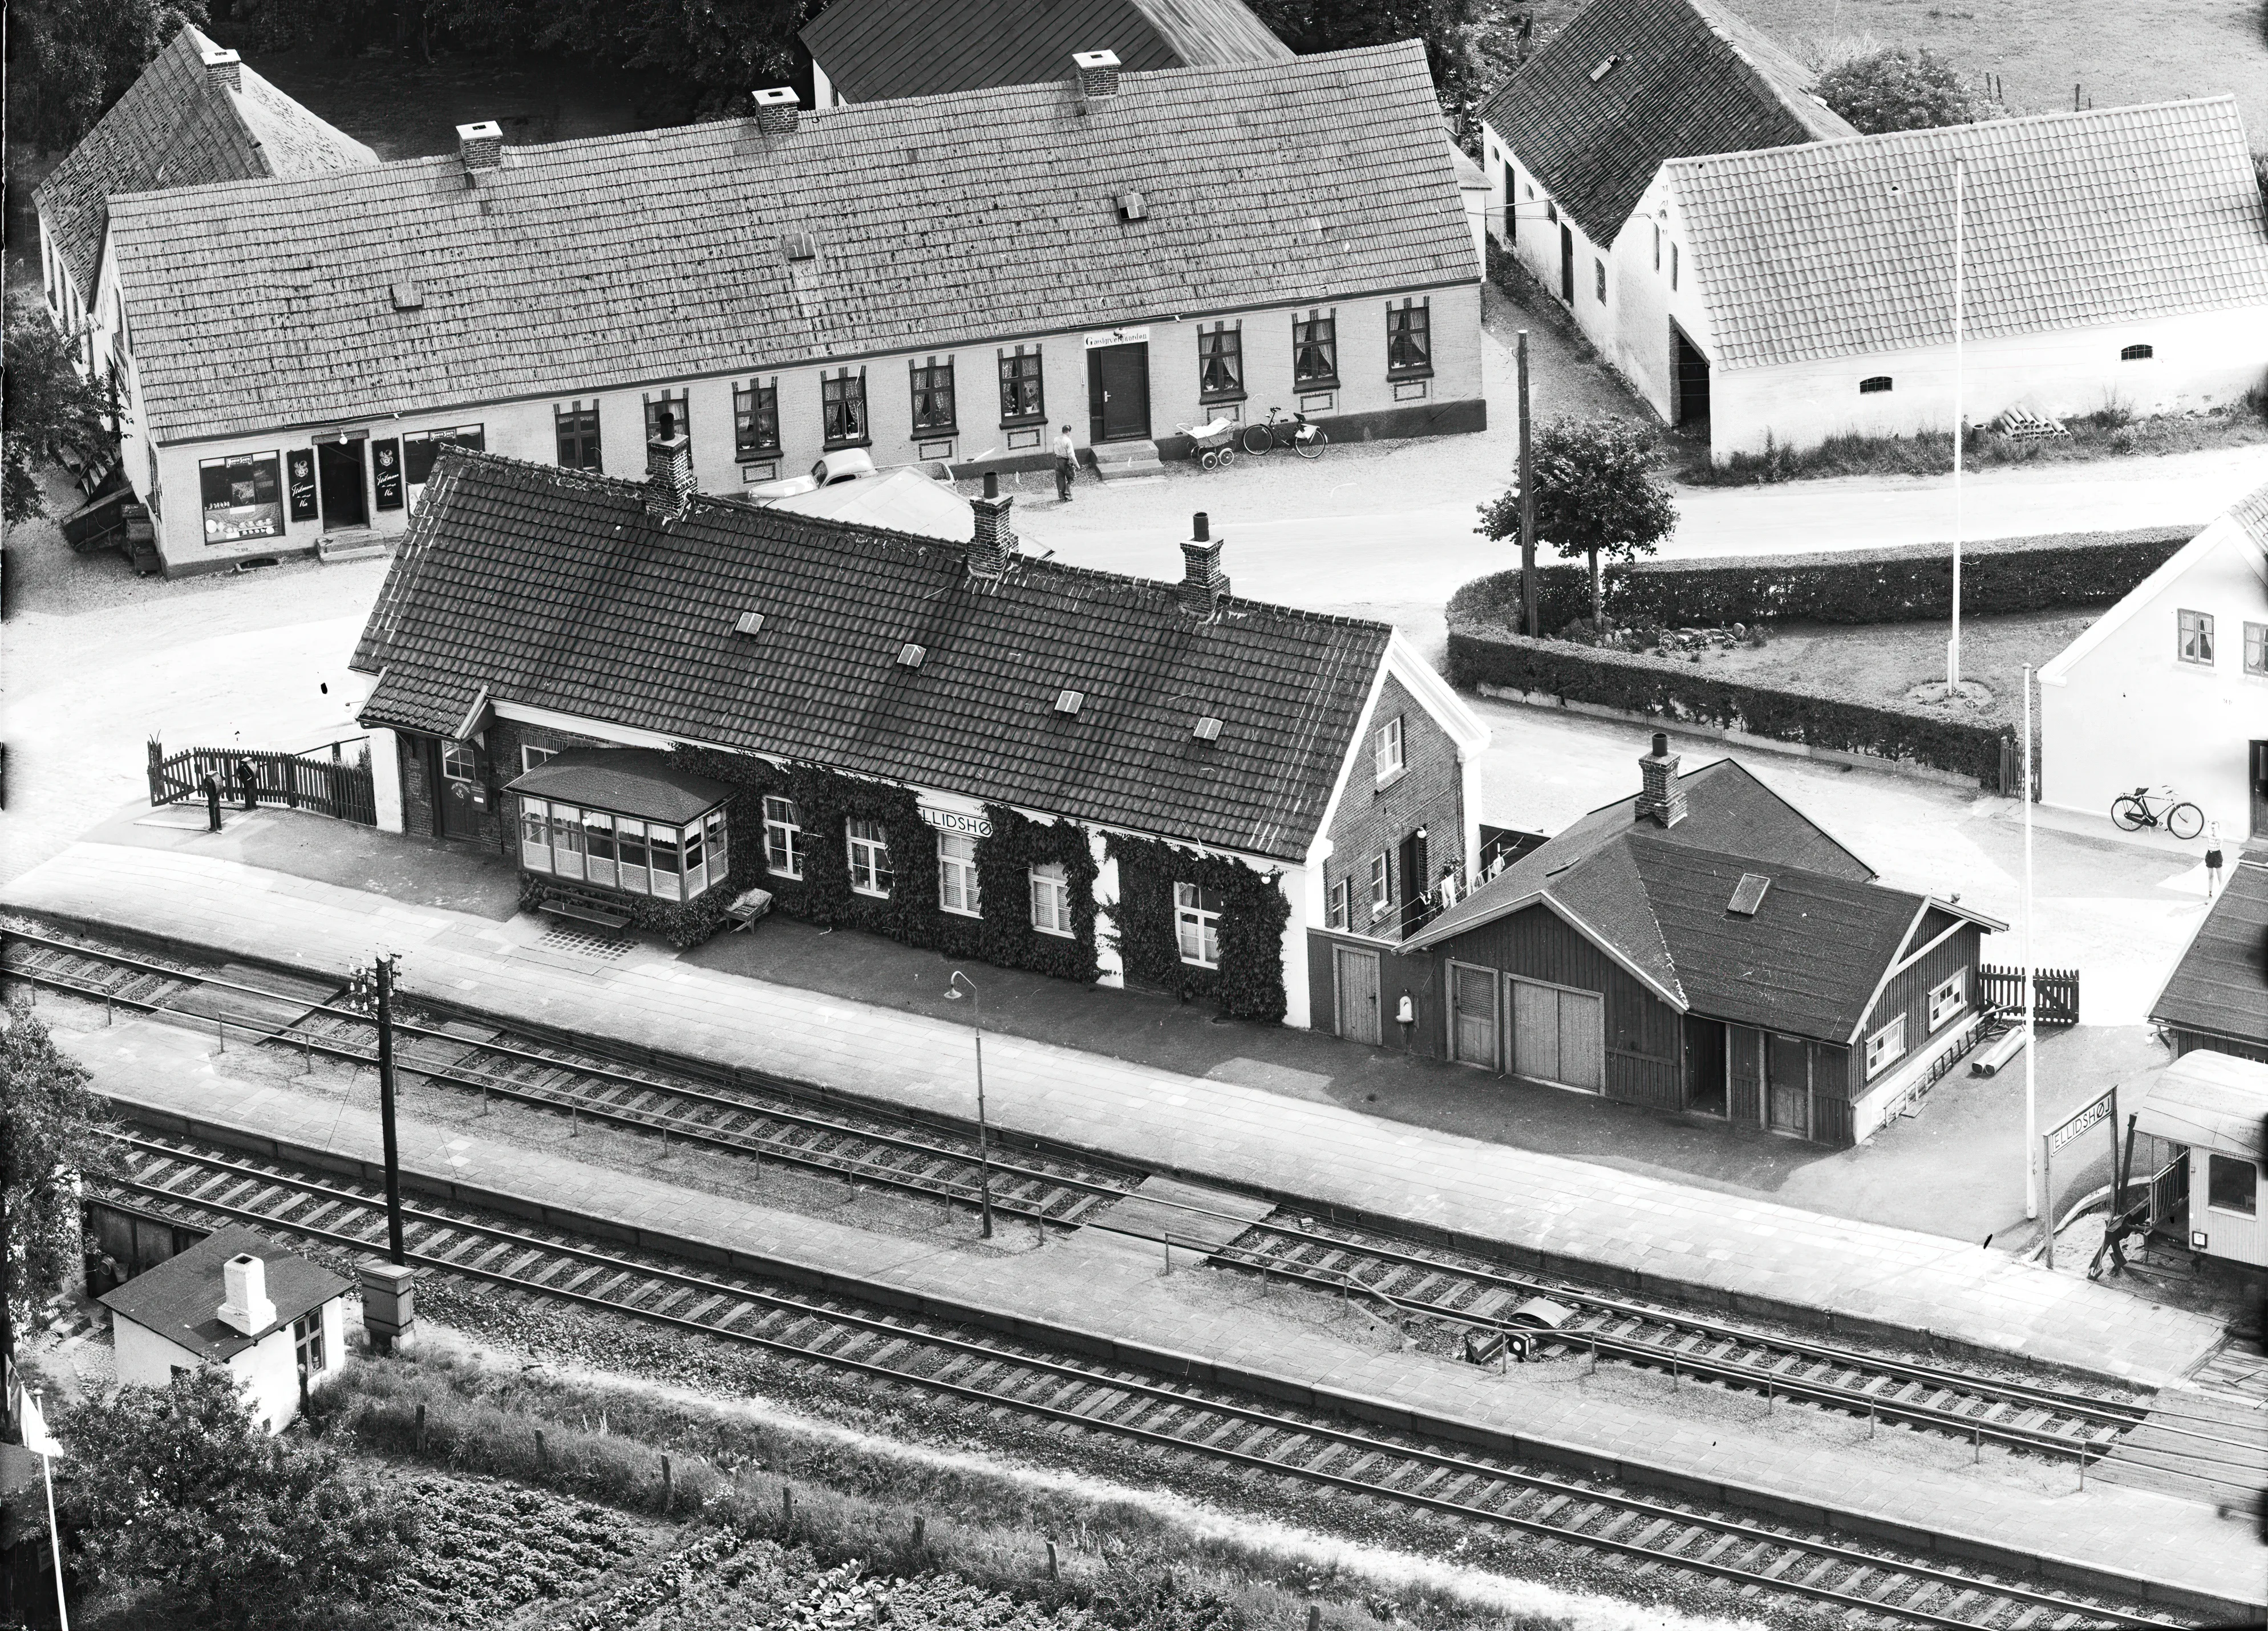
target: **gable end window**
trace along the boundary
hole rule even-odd
[[[776,377],[769,382],[752,379],[734,386],[735,459],[747,461],[776,456],[781,450],[777,402],[777,382]]]
[[[579,400],[554,407],[559,464],[563,468],[596,470],[602,468],[599,404],[595,399],[586,403]]]
[[[1040,422],[1045,417],[1042,349],[1018,345],[1012,354],[1004,350],[998,353],[1001,423],[1005,426]]]
[[[1901,1014],[1869,1038],[1866,1045],[1865,1066],[1867,1076],[1871,1079],[1905,1053],[1905,1016]]]
[[[1312,308],[1305,320],[1294,318],[1294,380],[1302,388],[1337,385],[1338,380],[1335,312],[1324,315],[1319,308]]]
[[[1962,968],[1929,991],[1927,1014],[1929,1029],[1933,1033],[1967,1009],[1967,988],[1969,970]]]
[[[1242,370],[1241,322],[1224,321],[1198,328],[1201,398],[1207,402],[1241,400],[1245,394]]]
[[[2123,361],[2146,360],[2154,357],[2154,346],[2147,343],[2137,343],[2122,347],[2119,358]]]
[[[1422,378],[1432,375],[1429,300],[1405,298],[1398,305],[1390,304],[1387,309],[1388,377],[1395,378]]]
[[[1405,768],[1403,724],[1402,716],[1396,716],[1378,727],[1373,735],[1374,780],[1381,786],[1401,774]]]
[[[869,444],[865,371],[863,365],[855,374],[847,367],[839,368],[833,377],[822,377],[821,386],[824,443],[826,451]]]
[[[919,363],[909,363],[913,429],[917,436],[940,436],[953,434],[957,430],[954,380],[954,360],[950,355],[941,359],[932,356]]]
[[[1220,900],[1218,893],[1194,884],[1178,883],[1174,885],[1177,942],[1181,960],[1197,966],[1214,969],[1219,966],[1219,924]]]
[[[2243,625],[2243,672],[2250,675],[2268,676],[2268,624],[2248,622]]]
[[[2178,631],[2177,655],[2181,662],[2210,667],[2214,662],[2214,618],[2213,614],[2181,609],[2177,613]]]
[[[1889,376],[1874,376],[1862,378],[1859,385],[1859,394],[1883,393],[1891,393],[1894,380]]]

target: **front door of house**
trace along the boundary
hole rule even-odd
[[[482,836],[488,811],[488,795],[479,770],[479,754],[474,743],[441,741],[435,745],[434,760],[438,831],[445,839],[476,839]]]
[[[1136,342],[1094,349],[1087,353],[1089,369],[1091,438],[1095,442],[1146,439],[1150,435],[1150,415],[1147,342]]]
[[[1687,1015],[1683,1023],[1687,1109],[1720,1118],[1728,1114],[1728,1040],[1725,1024]]]
[[[1380,974],[1378,953],[1341,944],[1334,947],[1335,985],[1336,993],[1337,1032],[1342,1038],[1375,1046],[1381,1040],[1379,1003]]]
[[[1399,847],[1398,862],[1402,899],[1400,918],[1402,931],[1405,936],[1415,932],[1427,919],[1429,879],[1425,829],[1414,829],[1403,839]]]
[[[1450,963],[1453,1056],[1456,1061],[1493,1069],[1498,1068],[1498,981],[1495,970]]]
[[[364,441],[357,439],[317,444],[316,451],[322,524],[328,532],[368,525],[368,512],[364,476]]]
[[[1574,303],[1575,276],[1574,252],[1572,230],[1563,223],[1560,228],[1561,267],[1561,297],[1564,302],[1571,305]]]
[[[1509,978],[1513,1037],[1512,1070],[1523,1077],[1594,1092],[1603,1091],[1603,1006],[1602,995],[1522,979]]]

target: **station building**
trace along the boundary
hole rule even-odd
[[[465,126],[453,155],[112,198],[99,298],[121,312],[124,468],[151,513],[170,575],[366,540],[404,528],[446,444],[636,479],[664,419],[688,433],[700,485],[724,493],[803,470],[827,452],[862,447],[879,467],[938,459],[968,470],[1046,467],[1056,428],[1070,422],[1080,444],[1177,453],[1179,425],[1303,411],[1342,441],[1483,429],[1478,257],[1422,48],[1416,41],[1289,60],[1130,73],[1098,63],[1048,82],[799,114],[791,92],[762,92],[756,116],[549,146],[504,147],[494,124]]]
[[[519,867],[525,907],[697,942],[743,891],[761,887],[788,914],[1007,966],[1214,1000],[1225,1011],[1380,1040],[1381,963],[1477,855],[1477,762],[1487,731],[1391,627],[1236,598],[1202,514],[1178,550],[1179,582],[1126,577],[1027,556],[1015,545],[1012,497],[980,496],[967,542],[887,532],[696,491],[687,437],[657,437],[644,482],[453,447],[443,453],[351,664],[372,685],[359,717],[372,738],[380,826],[494,850]]]

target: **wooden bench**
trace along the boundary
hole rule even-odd
[[[630,915],[627,913],[567,898],[551,897],[539,902],[537,910],[547,915],[588,922],[611,929],[622,929],[631,922]]]

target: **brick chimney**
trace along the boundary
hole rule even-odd
[[[756,91],[754,94],[756,123],[760,132],[769,135],[783,135],[795,132],[799,125],[799,96],[792,88],[782,86]]]
[[[1019,547],[1012,515],[1012,496],[999,496],[997,472],[989,471],[984,474],[983,496],[971,501],[974,516],[974,533],[966,557],[969,575],[990,579],[1001,577]]]
[[[1635,803],[1634,820],[1652,819],[1666,829],[1674,826],[1688,814],[1687,799],[1678,782],[1679,756],[1669,752],[1668,734],[1657,731],[1652,738],[1652,751],[1639,760],[1643,788]]]
[[[673,413],[666,408],[658,416],[658,435],[648,442],[648,470],[644,503],[648,517],[662,525],[682,518],[696,489],[691,465],[688,434],[677,428]]]
[[[215,88],[235,92],[241,92],[241,60],[239,53],[233,50],[217,48],[202,58],[206,70]]]
[[[263,1263],[258,1256],[242,1253],[224,1263],[225,1302],[216,1310],[219,1319],[244,1335],[256,1336],[276,1323],[276,1308],[265,1292]]]
[[[1075,52],[1073,57],[1078,90],[1083,99],[1112,96],[1118,93],[1121,63],[1114,51]]]
[[[1185,576],[1179,587],[1182,609],[1194,617],[1209,621],[1219,616],[1220,601],[1230,592],[1230,580],[1219,569],[1219,558],[1225,540],[1210,538],[1208,514],[1197,511],[1193,517],[1193,538],[1181,546],[1185,562]]]
[[[493,120],[457,126],[461,162],[469,180],[476,178],[479,173],[501,168],[502,132],[499,125]]]

